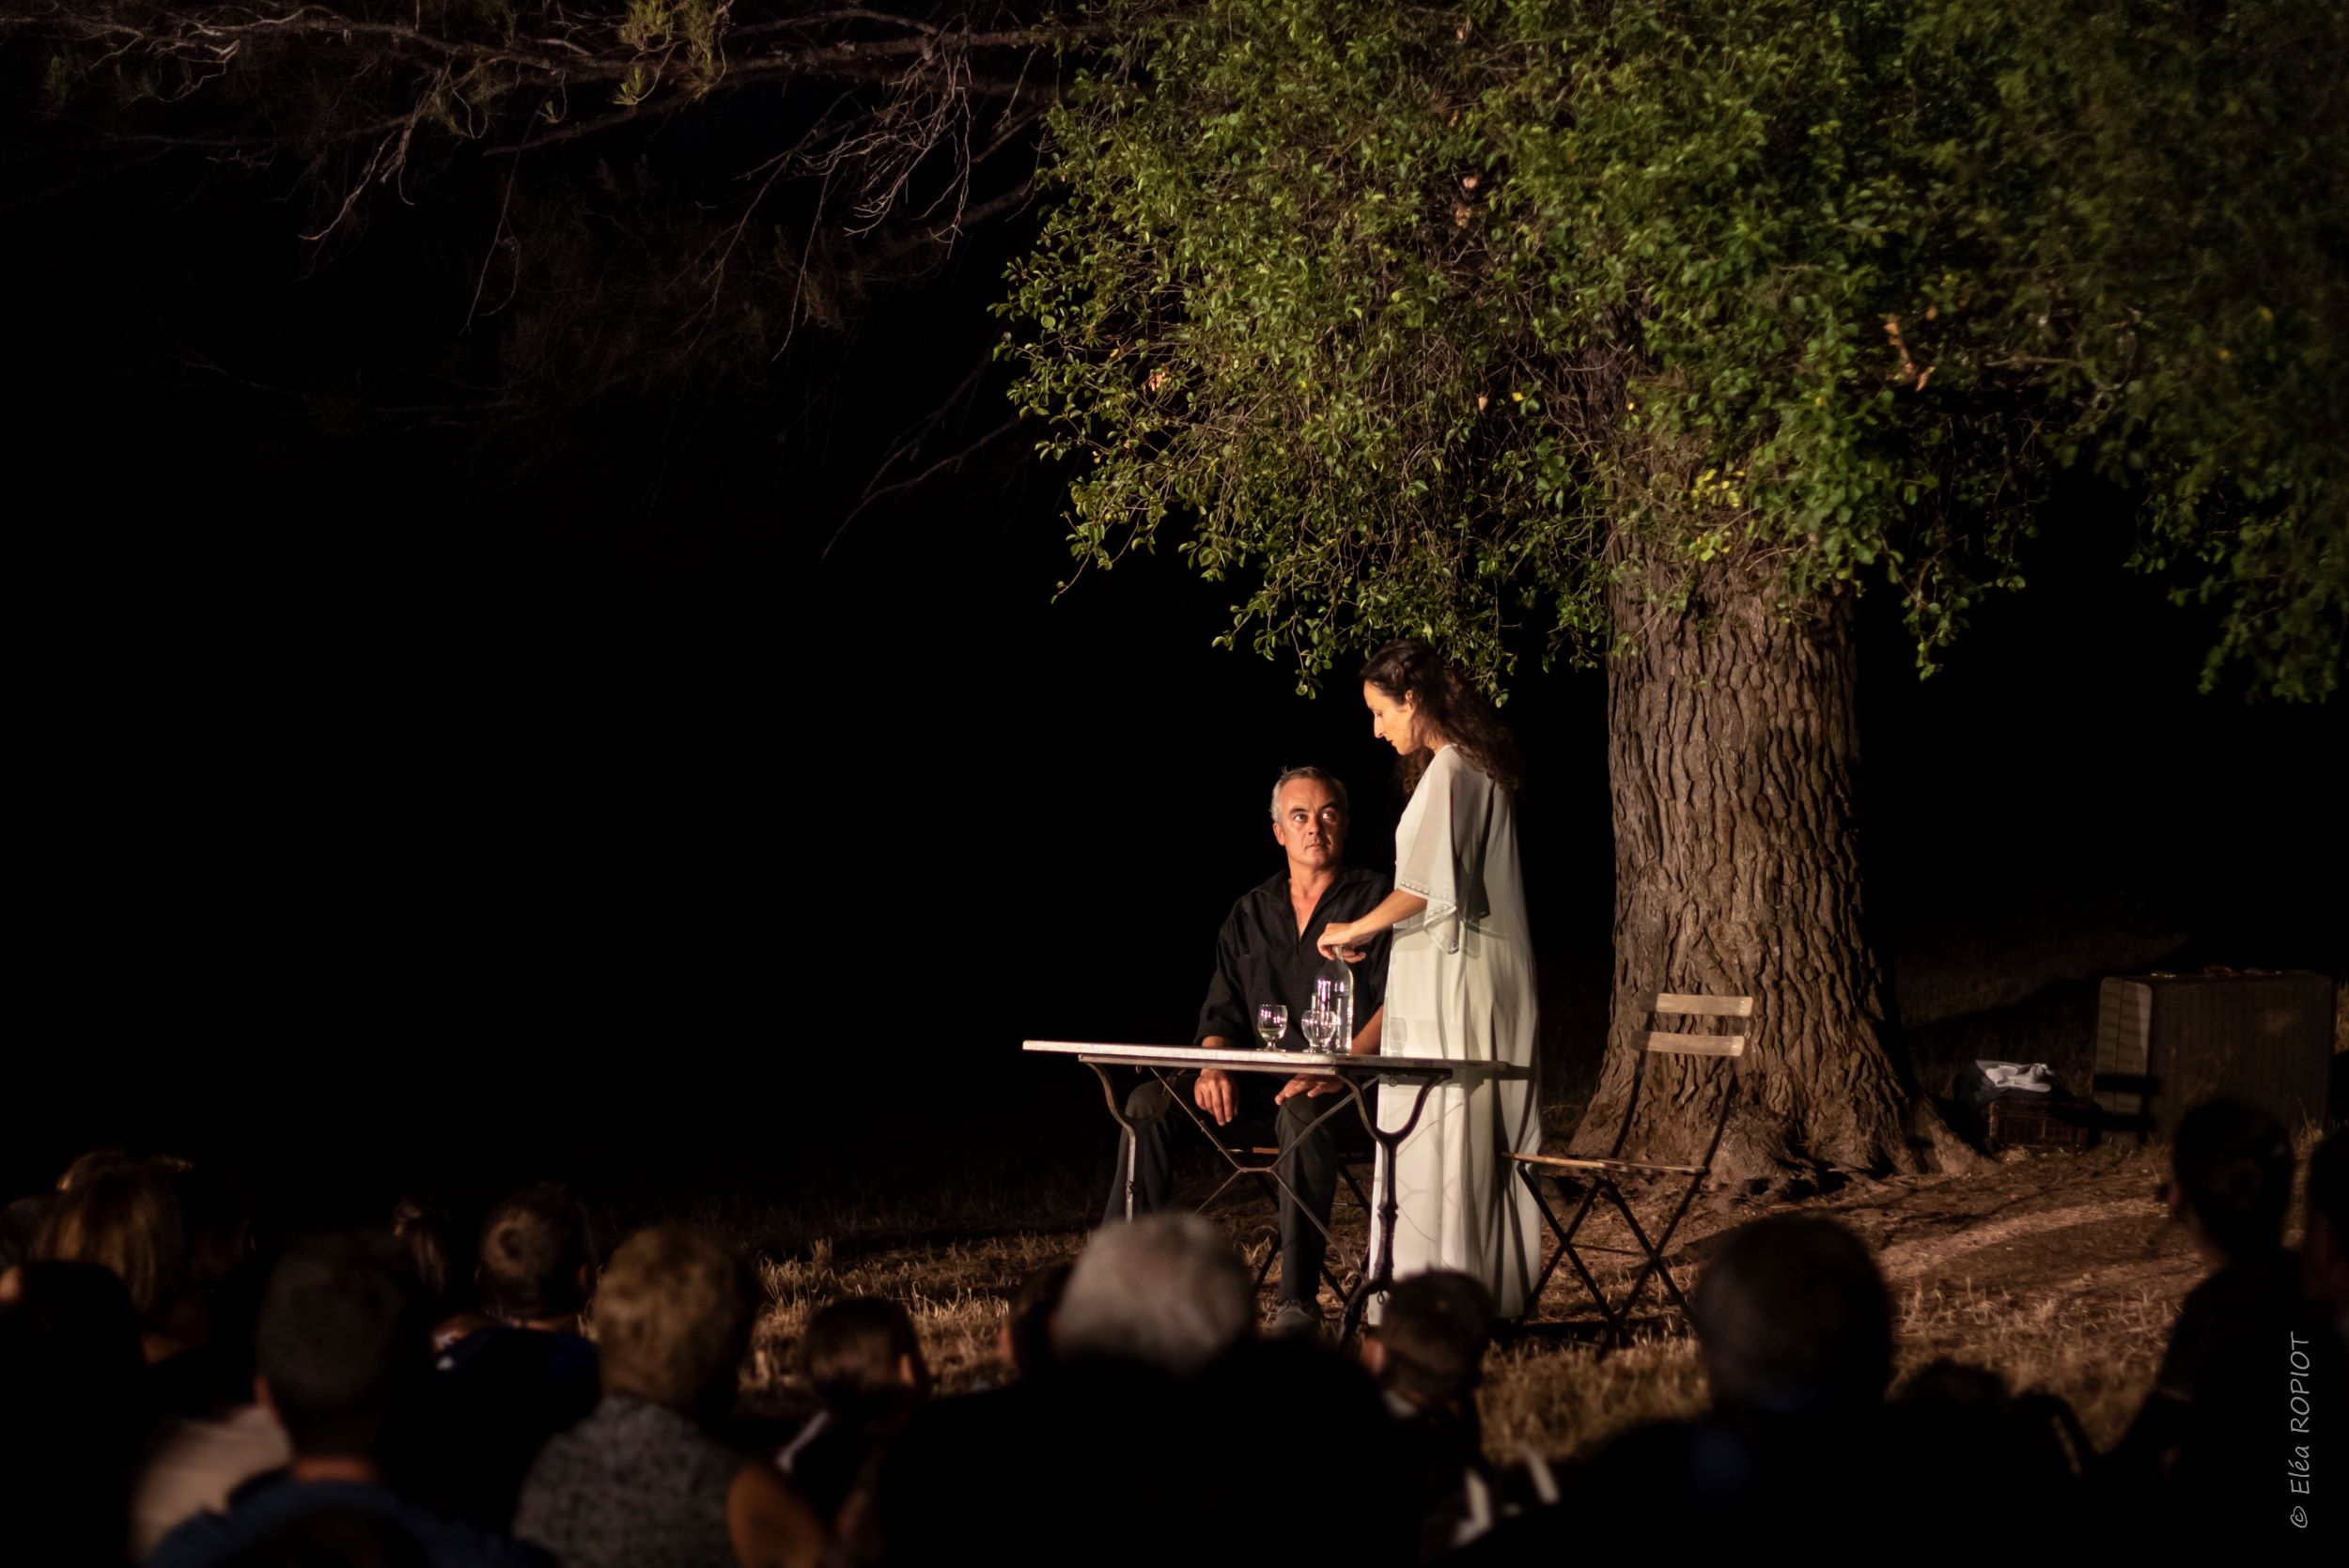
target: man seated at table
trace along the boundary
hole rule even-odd
[[[1254,1022],[1259,1006],[1276,1004],[1288,1008],[1287,1047],[1301,1047],[1300,1021],[1325,966],[1315,942],[1324,926],[1366,915],[1389,892],[1391,878],[1343,864],[1349,816],[1345,784],[1317,768],[1299,768],[1281,774],[1270,795],[1273,836],[1285,854],[1284,868],[1235,903],[1219,934],[1215,968],[1193,1042],[1212,1048],[1247,1048],[1258,1044]],[[1330,1124],[1306,1130],[1331,1107],[1332,1080],[1208,1068],[1176,1079],[1228,1144],[1281,1147],[1279,1173],[1312,1217],[1285,1193],[1281,1199],[1282,1271],[1274,1332],[1304,1332],[1318,1324],[1317,1293],[1337,1173]],[[1165,1210],[1172,1202],[1170,1124],[1185,1118],[1155,1078],[1132,1091],[1125,1110],[1142,1128],[1134,1205],[1136,1215]],[[1354,968],[1354,1053],[1378,1050],[1389,938],[1381,933]],[[1123,1137],[1105,1220],[1125,1218],[1128,1153]]]

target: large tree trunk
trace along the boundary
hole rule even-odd
[[[1610,665],[1609,727],[1617,878],[1612,1029],[1599,1088],[1575,1139],[1576,1153],[1605,1154],[1623,1126],[1654,994],[1670,990],[1754,997],[1734,1110],[1714,1168],[1719,1180],[1777,1184],[1830,1167],[1876,1172],[1930,1169],[1968,1159],[1890,1048],[1889,987],[1864,928],[1857,838],[1854,609],[1846,594],[1785,613],[1760,576],[1747,567],[1716,564],[1694,573],[1685,608],[1652,601],[1638,569],[1624,573],[1610,607],[1624,644]],[[1703,1156],[1729,1078],[1719,1059],[1657,1054],[1648,1059],[1625,1147],[1627,1157],[1674,1160]]]

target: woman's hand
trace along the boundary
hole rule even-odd
[[[1333,923],[1325,926],[1317,941],[1317,949],[1324,957],[1336,957],[1349,963],[1358,962],[1364,956],[1357,942],[1353,923]]]

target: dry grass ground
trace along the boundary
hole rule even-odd
[[[2157,1153],[2105,1149],[2078,1155],[2012,1155],[1986,1174],[1860,1183],[1798,1203],[1741,1199],[1701,1205],[1674,1239],[1672,1264],[1685,1289],[1721,1234],[1767,1212],[1833,1215],[1875,1248],[1896,1304],[1904,1372],[1945,1357],[1999,1370],[2016,1389],[2044,1389],[2070,1401],[2098,1445],[2115,1440],[2149,1386],[2171,1317],[2200,1271],[2183,1238],[2167,1226],[2154,1192],[2163,1170]],[[975,1212],[999,1216],[996,1226],[917,1234],[913,1213],[841,1212],[836,1234],[780,1249],[763,1269],[770,1302],[760,1327],[748,1390],[755,1405],[790,1404],[792,1351],[808,1312],[840,1293],[893,1296],[912,1309],[945,1389],[965,1388],[1003,1375],[995,1346],[1008,1295],[1030,1272],[1073,1253],[1084,1237],[1076,1225],[1002,1230],[997,1202],[965,1191]],[[1601,1359],[1568,1330],[1529,1331],[1498,1349],[1483,1402],[1489,1442],[1499,1457],[1528,1448],[1567,1457],[1641,1421],[1697,1410],[1704,1394],[1693,1344],[1653,1311],[1646,1315],[1657,1326],[1631,1347]],[[1242,1247],[1263,1247],[1264,1211],[1227,1198],[1221,1211]],[[1593,1315],[1562,1276],[1545,1293],[1544,1318],[1589,1322]],[[1358,1256],[1364,1217],[1341,1198],[1340,1244]],[[1082,1193],[1072,1189],[1050,1209],[1082,1213]],[[1595,1220],[1585,1237],[1604,1245],[1615,1240]]]

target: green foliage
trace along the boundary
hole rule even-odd
[[[1179,547],[1208,579],[1252,578],[1238,618],[1268,654],[1285,648],[1307,673],[1327,669],[1356,627],[1423,629],[1490,668],[1505,657],[1495,633],[1520,589],[1593,558],[1549,548],[1561,530],[1583,525],[1586,477],[1511,392],[1516,320],[1462,280],[1470,236],[1447,226],[1445,193],[1484,169],[1488,143],[1470,116],[1478,54],[1452,48],[1451,24],[1436,14],[1372,7],[1359,30],[1335,25],[1344,8],[1278,5],[1214,7],[1140,41],[1117,69],[1087,78],[1054,125],[1060,194],[1034,256],[1018,270],[1014,308],[1038,330],[1023,342],[1022,406],[1055,422],[1047,450],[1090,458],[1073,493],[1079,551],[1106,565],[1120,549],[1151,545],[1170,513],[1196,521]],[[1588,592],[1559,580],[1553,598],[1580,604]]]
[[[2204,687],[2239,660],[2259,689],[2288,699],[2322,699],[2338,688],[2349,590],[2349,11],[2325,0],[2229,5],[2056,3],[2023,8],[2029,30],[2001,81],[1983,149],[2028,168],[2037,211],[1992,219],[2010,237],[2002,269],[2014,278],[2055,280],[2037,321],[2027,289],[2015,289],[2010,339],[2058,360],[2054,382],[2075,412],[2063,444],[2146,497],[2135,567],[2184,576],[2173,595],[2223,605],[2221,639],[2209,657]]]
[[[2326,380],[2341,335],[2340,216],[2293,182],[2343,179],[2341,23],[2312,5],[2256,8],[2269,23],[2209,31],[2210,6],[2023,0],[1737,0],[1694,8],[1665,0],[1498,0],[1449,8],[1320,0],[1214,0],[1135,32],[1052,117],[1054,203],[1006,302],[1021,407],[1046,423],[1045,451],[1076,459],[1072,546],[1099,567],[1170,535],[1204,575],[1243,584],[1233,632],[1317,675],[1352,643],[1398,632],[1429,636],[1498,683],[1522,625],[1541,634],[1546,656],[1594,659],[1628,631],[1610,604],[1677,598],[1696,566],[1724,562],[1775,584],[1788,612],[1875,577],[1895,585],[1928,668],[1986,588],[2019,586],[2041,477],[2077,458],[2144,486],[2144,567],[2194,562],[2198,591],[2229,606],[2219,662],[2241,658],[2279,695],[2323,696],[2338,677],[2344,593],[2341,389]],[[2140,101],[2128,84],[2146,70],[2175,85]]]

